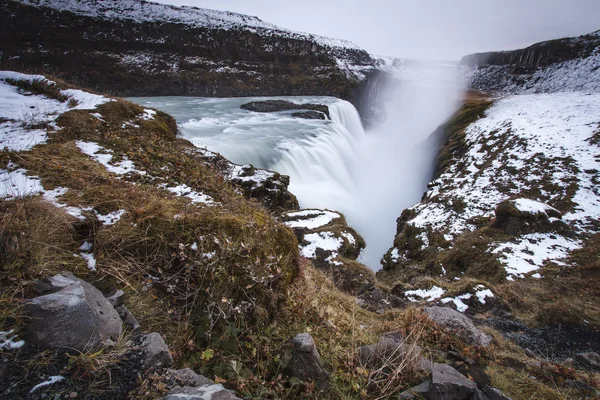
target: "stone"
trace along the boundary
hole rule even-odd
[[[168,347],[159,333],[154,332],[146,335],[143,337],[141,345],[145,353],[142,364],[144,369],[155,369],[155,370],[169,367],[173,361],[170,353]]]
[[[295,112],[291,114],[293,117],[307,119],[313,119],[326,120],[327,116],[322,112],[318,111],[306,111],[302,112]]]
[[[141,327],[139,323],[133,314],[124,306],[120,306],[116,308],[116,309],[126,329],[134,335],[139,335],[141,332]]]
[[[568,230],[568,226],[562,221],[562,213],[556,209],[546,204],[532,200],[523,198],[504,201],[498,204],[495,210],[495,219],[492,224],[492,227],[502,230],[507,233],[513,235],[536,232],[540,232],[544,233],[551,232],[562,233]]]
[[[106,294],[105,295],[105,296],[110,303],[116,308],[120,306],[123,306],[125,298],[125,294],[122,290],[114,289],[113,290]]]
[[[392,332],[382,336],[378,342],[370,345],[361,346],[357,350],[357,359],[360,366],[371,368],[378,368],[395,360],[412,356],[417,363],[418,354],[421,349],[417,346],[404,343],[400,332]]]
[[[428,398],[431,400],[458,400],[469,399],[474,394],[477,389],[477,385],[450,366],[445,364],[434,363],[431,380],[431,385],[428,392]]]
[[[291,110],[304,110],[317,111],[324,114],[328,117],[330,116],[328,106],[321,104],[299,104],[284,100],[267,100],[265,101],[258,101],[242,104],[240,108],[251,111],[258,112],[275,112]]]
[[[60,348],[80,351],[93,350],[114,344],[119,338],[123,332],[121,320],[117,312],[100,291],[88,283],[75,277],[71,274],[63,273],[52,277],[38,285],[38,289],[43,286],[45,294],[27,301],[24,306],[24,311],[31,318],[27,324],[26,340],[40,347],[54,349]]]
[[[166,400],[241,400],[240,398],[235,396],[232,392],[227,390],[220,384],[211,383],[211,384],[204,385],[197,387],[180,387],[172,389],[163,399]]]
[[[326,389],[329,385],[329,373],[323,368],[320,356],[313,339],[309,333],[300,333],[294,337],[291,341],[293,347],[292,352],[292,358],[287,367],[291,374],[301,380],[306,381],[314,381],[318,389]]]
[[[430,319],[439,325],[443,329],[455,332],[459,337],[469,344],[486,347],[489,346],[492,341],[492,337],[486,334],[476,327],[470,318],[457,311],[447,307],[433,306],[435,307],[428,307],[424,309]]]
[[[503,395],[501,391],[488,385],[483,389],[483,393],[486,395],[489,400],[512,400],[512,399],[508,397]]]
[[[207,378],[194,372],[191,368],[187,368],[176,370],[168,369],[166,375],[174,380],[178,385],[183,386],[194,387],[213,384],[214,382]]]
[[[600,356],[596,353],[592,352],[583,353],[577,354],[574,358],[575,363],[583,367],[587,368],[596,369],[600,369]]]
[[[400,399],[421,399],[425,397],[428,393],[432,382],[428,380],[419,385],[399,394]]]

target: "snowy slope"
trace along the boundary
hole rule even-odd
[[[495,243],[487,250],[499,255],[509,277],[521,277],[538,269],[547,260],[559,260],[581,245],[579,238],[583,237],[600,215],[600,190],[597,183],[600,178],[600,94],[576,92],[511,96],[497,101],[486,113],[485,117],[470,125],[465,132],[467,153],[453,160],[452,164],[439,178],[432,182],[422,201],[410,209],[413,213],[407,224],[419,230],[422,248],[427,248],[434,232],[440,232],[449,242],[462,233],[476,230],[478,221],[492,219],[497,205],[508,198],[523,197],[543,202],[561,208],[564,214],[563,219],[577,235],[573,238],[547,233],[533,233],[520,236],[508,243]],[[387,255],[395,262],[406,260],[402,249],[394,248]],[[522,202],[530,205],[536,203]]]

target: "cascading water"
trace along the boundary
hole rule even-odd
[[[428,136],[455,110],[459,98],[457,89],[448,83],[448,79],[433,79],[430,73],[423,77],[403,82],[387,104],[388,119],[384,126],[365,134],[357,110],[349,102],[330,97],[275,97],[299,103],[321,103],[329,106],[331,120],[309,120],[292,117],[289,112],[269,113],[255,113],[240,109],[240,105],[252,101],[260,101],[268,98],[234,98],[224,99],[177,97],[136,98],[135,102],[167,111],[176,118],[185,137],[197,146],[219,152],[231,161],[241,164],[250,163],[258,167],[277,171],[291,177],[290,191],[296,195],[302,208],[325,208],[340,211],[346,215],[348,222],[366,239],[367,247],[360,259],[374,270],[380,269],[379,260],[392,243],[396,227],[396,219],[403,210],[419,200],[431,175],[435,149],[424,144]]]

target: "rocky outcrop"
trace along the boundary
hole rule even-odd
[[[486,347],[489,346],[492,341],[492,337],[486,334],[476,327],[470,318],[450,308],[449,307],[436,307],[428,307],[424,309],[430,319],[442,328],[454,332],[463,340],[469,344]]]
[[[320,356],[313,339],[309,333],[300,333],[291,340],[292,348],[292,357],[287,367],[291,374],[301,380],[306,381],[314,381],[318,389],[326,389],[329,385],[329,373],[323,367]]]
[[[300,104],[282,100],[267,100],[263,101],[257,101],[243,104],[239,107],[248,111],[261,112],[275,112],[293,110],[307,110],[316,111],[325,114],[329,119],[329,107],[322,104]]]
[[[307,119],[311,119],[326,120],[327,116],[324,114],[318,111],[307,111],[303,112],[295,112],[291,114],[293,117]]]
[[[312,260],[313,264],[318,268],[325,270],[331,274],[333,281],[339,289],[357,296],[365,285],[371,285],[375,280],[373,272],[363,265],[355,261],[365,246],[364,239],[352,228],[347,225],[345,218],[341,213],[328,210],[306,209],[304,210],[283,213],[280,218],[284,224],[293,229],[298,239],[301,255]]]
[[[65,273],[53,277],[37,285],[39,290],[47,294],[31,299],[25,304],[24,309],[30,320],[27,326],[27,340],[41,347],[54,349],[59,348],[75,349],[79,351],[92,350],[116,343],[123,331],[120,317],[111,304],[97,289],[88,283],[77,278],[70,274]]]
[[[564,233],[569,227],[561,221],[562,217],[562,213],[553,207],[537,201],[522,198],[504,201],[498,205],[495,211],[495,219],[492,224],[492,227],[502,230],[507,233],[513,235],[537,232],[545,233],[550,232]]]

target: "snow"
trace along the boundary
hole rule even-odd
[[[96,260],[93,254],[91,253],[87,253],[83,252],[79,254],[87,263],[87,267],[92,271],[96,271]]]
[[[47,380],[36,385],[31,389],[29,393],[33,393],[40,388],[43,387],[51,385],[55,383],[63,381],[65,378],[62,376],[50,376]]]
[[[69,100],[63,102],[40,95],[27,94],[18,88],[6,82],[7,79],[28,81],[41,80],[51,85],[55,83],[40,75],[29,75],[8,71],[0,71],[0,121],[7,120],[0,123],[0,149],[5,148],[14,151],[26,151],[39,144],[45,143],[47,139],[46,129],[30,128],[37,125],[54,122],[59,115],[71,109],[92,109],[105,102],[110,101],[110,99],[78,90],[61,90],[61,93],[69,98],[77,101],[77,106],[69,108]]]
[[[314,229],[325,226],[332,222],[332,221],[341,217],[341,215],[337,213],[325,210],[310,209],[283,214],[285,218],[299,218],[283,222],[290,228],[299,228]],[[353,236],[351,240],[355,241]]]
[[[18,340],[17,335],[14,335],[14,329],[9,331],[0,331],[0,349],[9,350],[17,349],[22,347],[26,343],[22,340]]]
[[[173,187],[168,187],[164,184],[159,186],[178,196],[182,196],[190,199],[194,203],[201,203],[209,205],[215,204],[213,199],[211,196],[195,191],[191,188],[185,184],[181,184],[177,186]]]
[[[350,245],[354,245],[356,244],[356,240],[354,236],[351,234],[346,232],[342,232],[341,235],[348,240],[348,241]]]
[[[123,175],[131,173],[137,173],[141,175],[146,175],[146,171],[137,170],[133,162],[126,157],[123,157],[123,160],[116,163],[112,162],[113,156],[111,151],[102,147],[96,143],[92,142],[76,141],[77,147],[85,154],[89,156],[94,160],[103,165],[108,171],[118,175]]]
[[[197,242],[194,242],[190,247],[191,250],[196,251],[198,250],[198,246]]]
[[[89,251],[91,250],[93,246],[90,242],[86,241],[84,241],[84,242],[79,248],[79,250],[85,251]]]
[[[515,207],[519,211],[532,214],[542,214],[547,215],[547,212],[550,211],[559,212],[554,208],[547,205],[547,204],[532,200],[530,199],[521,198],[510,201]]]
[[[270,171],[263,169],[254,168],[251,164],[239,165],[231,164],[230,170],[228,176],[228,180],[235,180],[243,182],[253,182],[252,189],[259,187],[264,184],[268,180],[272,180],[275,176],[275,172]],[[248,175],[248,171],[253,171],[251,175]]]
[[[513,204],[523,211],[548,213],[551,207],[546,204],[564,199],[571,195],[567,190],[574,181],[578,187],[572,199],[576,206],[561,218],[578,234],[588,232],[587,220],[600,217],[600,191],[594,182],[599,178],[600,164],[600,146],[588,140],[600,131],[600,94],[563,92],[563,93],[516,95],[497,100],[484,117],[470,125],[465,132],[466,154],[454,160],[451,165],[439,178],[432,182],[422,201],[411,208],[416,216],[407,223],[416,227],[441,232],[447,237],[456,236],[478,228],[469,221],[474,217],[493,218],[496,206],[501,202],[520,195],[524,192],[539,192],[538,197],[533,199],[517,198]],[[517,243],[497,243],[488,250],[500,255],[510,277],[520,277],[541,267],[545,260],[560,260],[582,245],[580,241],[549,234],[532,234],[517,238]],[[451,206],[458,198],[465,204],[464,210],[456,211]],[[426,234],[419,237],[425,243]]]
[[[452,302],[455,304],[457,311],[464,313],[468,308],[469,306],[464,303],[463,300],[467,300],[471,298],[472,294],[468,293],[452,298],[444,298],[440,300],[444,304],[448,304],[446,303]]]
[[[57,198],[69,192],[67,188],[59,187],[52,190],[46,190],[42,188],[40,191],[42,194],[45,200],[49,202],[55,206],[64,210],[68,214],[82,221],[87,218],[83,215],[83,211],[88,211],[92,210],[92,207],[84,207],[84,208],[68,206],[60,202]]]
[[[318,248],[322,249],[326,251],[337,251],[343,244],[343,239],[335,237],[333,233],[329,232],[320,232],[316,233],[308,234],[304,236],[304,240],[310,243],[304,246],[300,245],[301,255],[307,258],[316,258],[316,249]]]
[[[411,301],[414,302],[418,302],[420,297],[421,300],[425,300],[429,302],[440,298],[444,294],[445,290],[435,285],[428,289],[420,289],[407,291],[403,294]]]
[[[481,304],[486,304],[485,298],[493,298],[494,296],[493,292],[489,289],[486,288],[482,285],[480,285],[476,288],[479,289],[475,294]]]
[[[114,211],[109,213],[105,215],[96,212],[97,219],[103,224],[108,226],[113,225],[118,222],[121,218],[126,212],[126,210],[122,209],[120,210]]]
[[[35,195],[43,191],[43,188],[38,177],[29,177],[24,169],[18,169],[13,171],[9,171],[0,169],[0,199],[9,200],[21,197]]]
[[[142,115],[142,119],[145,120],[153,120],[156,114],[156,111],[149,109],[144,109],[144,114]]]

